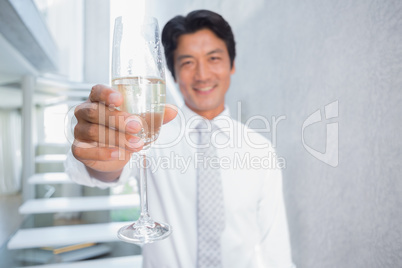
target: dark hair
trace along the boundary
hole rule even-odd
[[[210,29],[214,34],[225,42],[229,54],[231,66],[232,68],[235,55],[235,42],[233,33],[229,24],[224,19],[222,16],[214,12],[207,10],[196,10],[189,13],[186,17],[182,16],[177,16],[167,22],[162,31],[162,41],[164,48],[167,66],[175,79],[174,64],[174,52],[177,48],[178,38],[182,35],[192,33],[202,29]]]

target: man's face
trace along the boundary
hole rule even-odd
[[[209,119],[212,119],[224,110],[224,98],[230,84],[230,77],[235,72],[234,63],[231,69],[230,59],[227,48],[224,41],[216,36],[210,29],[203,29],[194,33],[181,35],[178,40],[178,45],[174,53],[174,66],[177,82],[186,104],[191,110]]]

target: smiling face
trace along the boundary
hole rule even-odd
[[[225,95],[230,85],[230,77],[235,71],[234,62],[231,68],[229,54],[225,42],[219,38],[209,29],[202,29],[190,34],[185,34],[179,37],[177,47],[174,53],[174,68],[177,82],[186,104],[189,108],[198,114],[208,119],[212,119],[224,110],[224,101]]]

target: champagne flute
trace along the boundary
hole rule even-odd
[[[118,238],[126,242],[138,244],[151,243],[155,241],[164,239],[170,235],[171,229],[168,224],[155,222],[148,213],[147,192],[147,152],[151,145],[157,138],[162,124],[165,104],[165,74],[161,49],[158,24],[156,18],[145,17],[141,20],[132,16],[119,16],[115,21],[113,39],[112,62],[112,86],[124,96],[124,103],[118,108],[141,118],[143,127],[139,135],[144,141],[144,147],[139,153],[141,162],[139,166],[140,172],[139,176],[141,213],[137,221],[121,228],[118,232]]]

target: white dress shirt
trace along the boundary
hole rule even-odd
[[[275,152],[267,139],[230,117],[227,107],[214,121],[221,132],[212,135],[213,143],[217,148],[218,159],[204,159],[196,153],[197,134],[195,127],[201,117],[184,106],[173,121],[163,126],[158,140],[149,152],[150,166],[148,172],[148,198],[150,215],[154,220],[170,224],[173,231],[167,239],[143,246],[143,267],[162,268],[196,267],[197,237],[197,174],[196,169],[197,165],[206,164],[220,165],[222,178],[225,213],[225,228],[221,238],[223,267],[234,268],[262,267],[267,268],[293,268],[289,239],[288,227],[283,198],[281,170]],[[125,167],[118,182],[105,183],[89,177],[83,164],[75,159],[70,152],[66,164],[66,171],[75,182],[89,186],[95,186],[103,188],[126,182],[130,175],[138,173],[139,161],[133,161]]]

